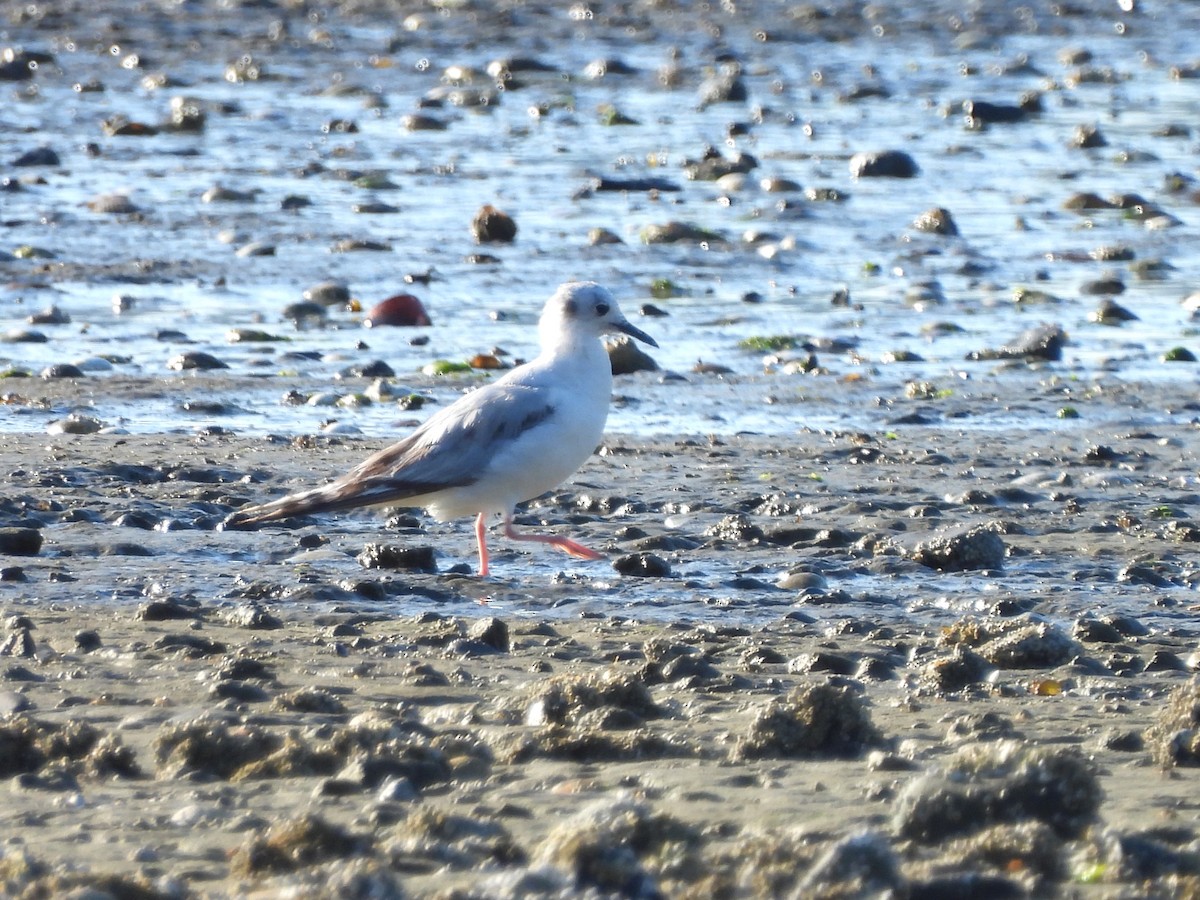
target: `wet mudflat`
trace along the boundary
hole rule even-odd
[[[311,9],[288,3],[141,5],[0,3],[0,273],[0,613],[0,817],[4,892],[17,896],[214,897],[250,895],[453,896],[1198,896],[1200,837],[1196,800],[1200,458],[1196,364],[1196,9],[1172,2],[1000,8],[737,5],[699,12],[667,5],[360,4]],[[495,541],[494,579],[476,580],[469,522],[438,524],[413,511],[331,516],[245,532],[218,529],[229,512],[335,475],[535,346],[533,324],[543,298],[570,276],[604,281],[662,346],[651,369],[618,376],[609,438],[573,481],[522,509],[521,519],[603,548],[609,560],[588,564]],[[377,302],[400,292],[416,296],[431,320],[365,328]]]
[[[611,555],[598,564],[497,546],[492,580],[474,579],[470,523],[436,524],[417,516],[344,515],[249,532],[213,530],[231,509],[349,466],[377,442],[329,437],[293,441],[211,436],[32,436],[6,442],[3,540],[10,555],[1,585],[6,613],[3,770],[10,777],[4,874],[13,892],[105,884],[117,896],[224,896],[254,887],[367,896],[374,889],[432,896],[522,896],[593,889],[613,894],[854,896],[866,891],[959,891],[980,880],[1007,896],[1061,892],[1103,896],[1150,883],[1163,896],[1193,890],[1195,721],[1196,609],[1194,427],[1014,436],[1002,460],[963,437],[930,451],[918,435],[877,442],[857,433],[648,441],[614,436],[568,487],[527,507],[523,520],[579,536]]]

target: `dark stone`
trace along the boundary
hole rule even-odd
[[[655,554],[644,552],[639,552],[619,557],[613,564],[614,569],[621,575],[640,577],[668,577],[673,573],[668,562]]]
[[[102,647],[102,641],[98,631],[88,629],[78,631],[74,636],[75,647],[82,652],[91,652]]]
[[[1111,624],[1091,618],[1084,618],[1076,621],[1072,632],[1075,639],[1086,643],[1120,643],[1123,638],[1122,634]]]
[[[338,374],[345,378],[353,377],[370,378],[390,378],[396,376],[394,371],[385,361],[377,360],[369,363],[347,367]]]
[[[1056,361],[1061,360],[1063,347],[1067,341],[1067,334],[1060,326],[1051,324],[1028,329],[1011,342],[999,348],[972,352],[966,358],[973,360],[990,360],[1013,359]]]
[[[401,547],[376,543],[367,543],[355,559],[365,568],[378,568],[428,572],[432,573],[437,571],[434,548],[430,546]]]
[[[915,177],[919,172],[919,168],[912,157],[904,151],[883,151],[879,152],[863,152],[855,154],[849,162],[851,174],[855,177],[877,177],[910,178]]]
[[[161,649],[170,651],[181,650],[190,658],[194,658],[219,654],[226,652],[227,648],[223,643],[192,634],[174,634],[161,637],[153,645],[155,649]]]
[[[925,566],[942,571],[959,571],[1002,568],[1007,548],[999,535],[986,526],[978,526],[967,531],[941,536],[918,544],[911,554],[911,559]]]
[[[518,230],[515,221],[507,214],[491,205],[484,205],[477,212],[471,224],[472,233],[478,243],[510,243],[514,241]]]
[[[28,628],[23,627],[12,630],[0,646],[0,656],[5,656],[30,658],[36,654],[36,645]]]
[[[191,619],[198,618],[198,611],[172,600],[152,600],[140,607],[135,614],[135,618],[147,622]]]
[[[510,639],[508,625],[498,618],[491,616],[477,621],[468,628],[467,635],[470,639],[481,642],[501,652],[508,652],[510,648]]]
[[[260,686],[237,680],[222,680],[214,684],[211,689],[212,694],[215,698],[232,700],[239,703],[261,703],[270,699],[270,694]]]
[[[0,532],[0,554],[16,556],[36,556],[40,551],[43,540],[41,532],[33,528],[17,527],[1,527]]]

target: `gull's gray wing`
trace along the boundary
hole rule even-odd
[[[437,413],[402,440],[379,451],[330,484],[237,511],[225,521],[228,528],[300,515],[400,502],[450,488],[470,485],[479,479],[496,454],[551,417],[555,411],[544,391],[534,386],[501,380],[464,396]]]
[[[452,405],[429,419],[403,440],[376,453],[348,473],[346,480],[369,484],[385,490],[408,491],[407,496],[473,483],[485,471],[496,454],[505,450],[511,443],[548,420],[555,411],[542,390],[526,384],[496,382],[462,397]]]

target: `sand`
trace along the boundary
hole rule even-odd
[[[626,895],[851,895],[885,888],[913,894],[984,877],[1007,891],[1117,896],[1153,876],[1157,891],[1195,891],[1196,768],[1163,768],[1159,722],[1169,693],[1192,680],[1196,658],[1193,492],[1172,486],[1196,470],[1193,424],[1115,431],[1112,426],[1007,436],[1002,447],[946,432],[882,436],[800,433],[791,441],[753,436],[648,440],[612,436],[572,483],[523,514],[604,548],[613,565],[498,545],[493,579],[474,578],[470,524],[347,514],[253,532],[214,530],[228,510],[336,472],[378,445],[379,440],[110,435],[6,435],[0,444],[4,525],[42,535],[36,555],[5,557],[0,606],[8,625],[3,692],[0,774],[7,775],[2,872],[11,893],[40,896],[78,882],[107,888],[116,896],[228,896],[298,887],[308,895],[402,890],[413,896],[496,896],[593,890]],[[947,770],[985,794],[1013,773],[1008,757],[1075,792],[1044,807],[985,802],[979,817],[928,831],[918,809],[957,802],[927,785]],[[365,568],[355,557],[369,544],[433,548],[437,573]],[[980,569],[941,572],[913,560],[919,544],[951,535],[948,568],[996,548],[978,535],[998,536],[1003,557]],[[650,553],[671,570],[661,578],[617,574],[633,554]],[[970,495],[951,483],[969,470]],[[984,765],[961,754],[999,754]]]

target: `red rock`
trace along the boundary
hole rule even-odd
[[[396,326],[401,327],[427,326],[431,325],[431,320],[421,301],[415,296],[408,294],[399,294],[388,298],[375,305],[369,312],[364,320],[364,327]]]

